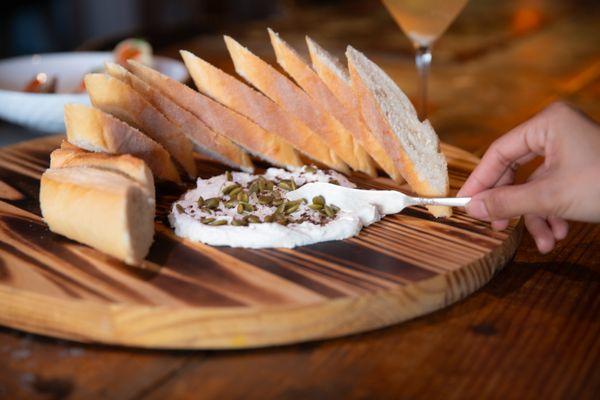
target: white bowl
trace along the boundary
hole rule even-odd
[[[63,106],[68,103],[76,103],[91,104],[86,93],[73,93],[79,86],[84,75],[92,70],[101,69],[106,61],[113,61],[113,54],[109,52],[72,52],[70,53],[53,53],[38,55],[17,57],[0,61],[0,118],[30,128],[43,132],[64,132]],[[178,81],[185,82],[189,77],[184,64],[176,60],[164,57],[154,56],[154,68]],[[21,92],[25,86],[40,71],[57,77],[57,93],[50,94]]]

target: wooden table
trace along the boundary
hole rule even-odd
[[[398,326],[338,340],[260,350],[219,352],[151,351],[78,344],[26,334],[0,328],[0,398],[157,398],[445,398],[597,398],[600,393],[600,225],[574,223],[568,236],[550,255],[540,256],[527,235],[513,261],[480,291],[449,308]],[[600,8],[597,2],[555,1],[519,1],[503,2],[474,0],[435,48],[431,93],[431,120],[443,140],[480,154],[496,137],[558,98],[569,100],[595,118],[600,119]],[[285,6],[275,19],[227,29],[230,34],[272,61],[264,27],[271,26],[299,48],[306,32],[325,46],[341,53],[347,42],[365,51],[390,73],[411,96],[416,90],[410,45],[377,1],[339,2],[337,6]],[[231,71],[220,37],[204,36],[163,49],[162,53],[175,56],[178,48],[187,48]]]

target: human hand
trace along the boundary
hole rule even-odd
[[[578,111],[563,103],[554,103],[531,119],[520,125],[495,141],[486,152],[480,163],[467,180],[457,195],[473,197],[465,209],[471,217],[491,221],[493,229],[502,230],[508,226],[508,219],[523,215],[526,227],[533,237],[540,252],[547,253],[553,249],[556,241],[565,238],[568,232],[567,219],[591,222],[600,222],[600,126]],[[520,166],[539,156],[544,158],[544,162],[534,172],[524,184],[513,185],[516,171]]]

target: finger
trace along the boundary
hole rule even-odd
[[[567,221],[563,219],[558,217],[550,216],[547,220],[554,236],[555,240],[563,240],[567,235],[569,230],[569,226]]]
[[[516,168],[520,165],[530,161],[537,156],[544,156],[546,136],[548,129],[547,116],[543,113],[520,125],[495,141],[486,152],[480,163],[467,180],[459,192],[459,196],[471,196],[495,185],[509,167]]]
[[[501,231],[506,229],[508,226],[510,222],[508,219],[503,219],[501,220],[496,220],[491,222],[491,226],[493,230],[497,231]]]
[[[551,229],[544,218],[536,215],[524,215],[525,226],[534,239],[537,247],[540,253],[545,254],[551,251],[555,245],[555,239]]]
[[[519,185],[505,186],[490,189],[473,196],[472,200],[466,205],[466,210],[469,215],[475,218],[490,221],[502,220],[526,214],[551,215],[553,214],[552,210],[554,198],[552,194],[553,189],[547,180],[536,180]]]

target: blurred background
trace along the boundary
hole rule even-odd
[[[79,50],[110,50],[121,40],[128,37],[140,37],[149,41],[157,54],[179,59],[178,50],[185,47],[229,72],[233,69],[219,34],[227,33],[237,38],[259,55],[272,62],[273,56],[265,29],[270,25],[300,51],[306,53],[303,35],[308,34],[334,53],[342,56],[347,43],[364,51],[387,71],[413,99],[417,90],[413,46],[378,0],[45,0],[3,1],[0,7],[0,58],[37,53]],[[430,90],[431,119],[443,140],[461,145],[474,152],[481,152],[490,139],[480,139],[482,129],[496,137],[556,98],[566,98],[593,115],[598,115],[600,61],[600,0],[471,0],[446,33],[435,43]],[[0,121],[1,144],[24,139],[35,134]]]

